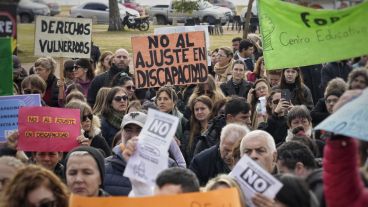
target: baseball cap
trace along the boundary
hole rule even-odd
[[[144,125],[147,118],[147,115],[145,113],[141,112],[130,112],[124,116],[122,121],[121,128],[123,128],[127,125],[130,124],[134,124],[139,126],[143,128]]]

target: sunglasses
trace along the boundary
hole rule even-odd
[[[55,207],[56,205],[56,201],[41,201],[40,203],[36,205],[34,204],[30,205],[33,207]]]
[[[77,65],[74,65],[72,70],[73,72],[79,70],[77,69],[83,68]]]
[[[115,96],[114,99],[115,101],[119,102],[123,100],[126,101],[128,100],[128,96],[126,95],[122,96]]]
[[[93,119],[93,114],[89,114],[87,115],[83,115],[82,117],[82,121],[86,121],[88,117],[89,120],[91,120]]]
[[[129,90],[135,90],[137,88],[134,86],[126,86],[126,89]]]
[[[23,90],[23,94],[41,94],[43,93],[39,90],[25,89]]]

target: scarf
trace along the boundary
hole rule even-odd
[[[121,112],[118,112],[114,110],[115,111],[107,116],[107,120],[114,128],[119,129],[120,129],[123,117],[125,114]]]
[[[219,63],[216,63],[215,67],[214,65],[214,69],[216,76],[219,76],[216,79],[216,81],[225,82],[228,80],[227,77],[229,75],[231,75],[232,66],[233,64],[233,60],[231,60],[228,64],[224,66],[220,66]]]

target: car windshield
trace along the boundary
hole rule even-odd
[[[209,8],[214,6],[210,3],[206,1],[201,1],[199,4],[199,9],[203,10],[204,9]]]

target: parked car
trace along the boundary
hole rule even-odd
[[[72,7],[70,10],[70,15],[71,17],[82,18],[92,18],[98,24],[108,24],[109,22],[109,6],[107,2],[86,2],[78,6]],[[140,15],[137,11],[133,9],[127,8],[120,4],[118,4],[121,20],[123,20],[127,12],[136,17],[139,17]]]
[[[53,16],[58,15],[61,11],[60,5],[56,2],[47,1],[47,2],[43,0],[32,0],[33,2],[42,4],[48,6],[50,10],[50,15]]]
[[[35,20],[35,16],[39,15],[44,16],[49,16],[50,14],[50,10],[48,7],[48,6],[38,3],[33,2],[30,0],[20,0],[20,1],[18,4],[17,11],[17,15],[19,16],[21,24],[22,23],[30,23],[34,21]]]
[[[209,0],[207,1],[216,6],[217,6],[229,8],[233,13],[235,15],[237,14],[235,4],[228,0]]]
[[[233,14],[231,10],[227,8],[223,7],[215,6],[210,3],[206,1],[198,1],[199,6],[197,10],[192,11],[192,13],[184,13],[177,11],[173,8],[173,4],[162,4],[156,5],[151,7],[150,12],[150,18],[156,18],[158,24],[172,24],[173,18],[174,16],[178,22],[185,22],[189,18],[198,18],[202,22],[206,22],[213,25],[216,21],[220,21],[223,24],[225,24],[232,18]]]
[[[124,4],[122,5],[128,8],[134,9],[134,10],[138,11],[141,16],[145,15],[145,11],[144,7],[137,3],[136,0],[118,0],[119,3]]]

